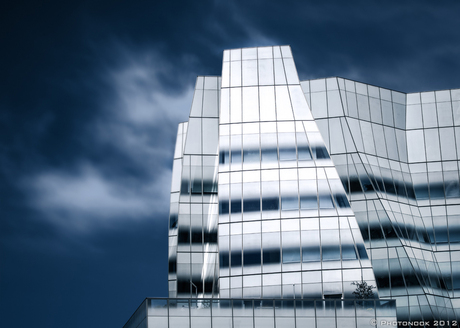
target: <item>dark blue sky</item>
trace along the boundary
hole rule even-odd
[[[460,3],[456,1],[273,1],[53,1],[17,1],[3,1],[0,7],[0,185],[0,326],[5,327],[121,327],[146,296],[167,296],[167,224],[171,166],[177,124],[188,117],[196,75],[220,75],[223,50],[240,47],[285,44],[291,45],[301,79],[339,76],[407,92],[460,88]]]

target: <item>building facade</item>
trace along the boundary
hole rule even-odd
[[[335,328],[380,327],[397,325],[394,300],[356,300],[332,299],[328,300],[320,299],[303,299],[299,300],[287,299],[248,299],[198,298],[146,298],[128,321],[123,328],[240,328],[275,328],[320,327]],[[420,326],[421,322],[417,320],[416,325]]]
[[[460,155],[460,89],[407,94],[340,78],[299,81],[290,46],[224,50],[222,77],[198,76],[188,122],[179,124],[174,158],[169,225],[169,298],[198,298],[202,300],[251,300],[254,314],[259,300],[272,300],[274,314],[277,300],[310,300],[324,309],[326,300],[334,299],[336,303],[332,316],[337,321],[338,309],[356,296],[356,281],[372,286],[376,309],[381,299],[395,299],[397,320],[412,321],[442,320],[445,325],[454,325],[460,314],[460,192],[458,159]],[[356,317],[351,326],[360,326],[357,301],[350,301]],[[193,306],[187,300],[190,319]]]
[[[363,236],[377,282],[380,297],[396,299],[398,317],[407,320],[457,320],[460,314],[460,241],[458,156],[460,148],[460,89],[406,94],[338,78],[302,82],[304,92],[346,191]]]

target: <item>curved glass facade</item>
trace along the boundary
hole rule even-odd
[[[390,297],[397,300],[398,317],[407,320],[434,319],[454,320],[459,317],[460,302],[460,206],[459,171],[458,164],[460,131],[459,126],[460,90],[451,90],[406,94],[339,78],[333,78],[301,82],[303,89],[321,133],[328,138],[326,145],[338,171],[356,217],[370,257],[381,297]]]
[[[319,298],[331,296],[338,297],[351,297],[354,290],[353,280],[362,279],[372,285],[376,284],[361,234],[338,175],[304,97],[297,75],[290,47],[278,47],[238,49],[224,52],[219,123],[219,148],[220,156],[218,181],[219,209],[218,243],[219,247],[219,291],[221,297],[271,298],[276,297]]]
[[[460,190],[458,160],[460,153],[460,90],[452,90],[407,94],[340,78],[299,81],[290,46],[224,50],[222,77],[198,76],[189,121],[179,125],[173,169],[169,231],[169,297],[240,299],[353,299],[357,280],[373,286],[373,297],[395,299],[398,319],[407,321],[438,320],[455,321],[459,318],[460,300]]]

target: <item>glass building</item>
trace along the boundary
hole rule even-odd
[[[460,89],[406,94],[341,78],[299,81],[290,46],[224,50],[221,77],[198,76],[188,122],[179,124],[173,166],[169,227],[169,299],[146,299],[125,327],[263,327],[297,327],[301,326],[354,327],[384,326],[397,319],[403,323],[442,322],[444,326],[455,326],[460,314],[460,194],[458,159],[460,155]],[[375,287],[369,300],[357,300],[357,282]]]

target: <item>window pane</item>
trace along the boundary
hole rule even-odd
[[[318,208],[317,201],[317,196],[315,195],[311,195],[309,196],[301,196],[300,199],[301,209],[316,209]]]
[[[262,161],[265,162],[276,162],[278,159],[277,153],[276,149],[263,149],[262,152]]]
[[[299,263],[300,261],[300,248],[283,248],[283,263]]]
[[[283,197],[281,201],[282,202],[281,205],[282,210],[297,210],[298,208],[298,201],[297,197]]]
[[[328,195],[320,195],[319,200],[321,210],[322,209],[330,209],[334,208],[333,202],[332,201],[332,197]]]

